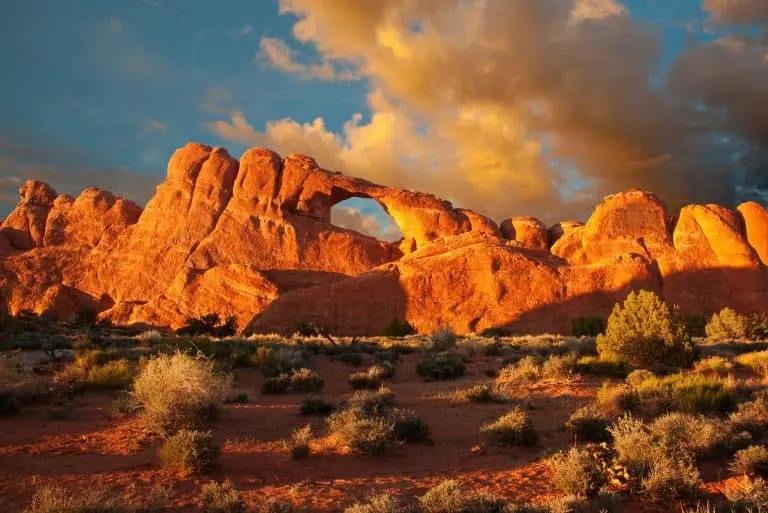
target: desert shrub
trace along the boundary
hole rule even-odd
[[[215,466],[220,450],[212,432],[193,431],[182,429],[166,440],[159,450],[159,455],[164,466],[181,472],[185,474],[200,474],[210,472]]]
[[[759,513],[768,509],[768,484],[761,477],[753,480],[747,479],[743,480],[739,487],[732,487],[726,490],[726,497],[730,502],[731,510],[740,513]]]
[[[605,377],[623,378],[627,376],[631,370],[631,366],[625,361],[613,359],[609,359],[604,357],[585,356],[578,359],[574,368],[575,372],[583,374],[588,374]]]
[[[130,513],[128,507],[123,503],[122,498],[108,493],[102,490],[92,489],[68,490],[58,486],[43,486],[36,490],[31,500],[29,507],[25,509],[23,513],[86,513]]]
[[[714,314],[707,323],[705,331],[708,338],[714,340],[733,340],[746,338],[747,332],[747,317],[736,312],[732,309],[728,308],[724,308],[719,312]]]
[[[356,372],[349,375],[347,379],[350,386],[355,390],[372,389],[378,388],[381,384],[381,379],[365,370],[364,372]]]
[[[577,358],[575,354],[570,354],[566,355],[552,355],[543,362],[541,369],[542,376],[547,379],[565,379],[571,376],[576,365]]]
[[[387,337],[402,338],[411,335],[417,334],[416,329],[406,320],[400,321],[396,318],[393,318],[392,320],[385,330],[383,335]]]
[[[246,508],[240,491],[236,489],[231,481],[227,480],[221,483],[215,481],[211,481],[207,484],[203,485],[201,492],[198,498],[198,503],[203,513],[245,513]]]
[[[458,481],[450,480],[445,480],[427,491],[418,501],[423,513],[503,513],[506,509],[505,504],[502,500],[486,495],[467,490],[459,485]]]
[[[256,513],[293,513],[296,509],[293,503],[286,500],[275,498],[267,498],[256,506]]]
[[[43,380],[22,364],[18,356],[6,356],[0,355],[0,417],[16,413],[23,403],[43,394],[47,388]]]
[[[548,464],[552,472],[553,483],[560,491],[582,497],[588,497],[596,495],[599,490],[606,482],[606,477],[598,461],[588,450],[574,447],[567,451],[558,453],[550,459]]]
[[[113,401],[112,406],[112,416],[116,418],[124,417],[132,415],[138,411],[139,407],[129,392],[122,391]]]
[[[588,405],[575,411],[567,420],[565,424],[566,429],[580,441],[585,442],[600,442],[609,439],[609,434],[607,430],[611,422],[610,418],[598,408],[593,405]]]
[[[762,436],[768,426],[768,392],[762,390],[753,400],[743,402],[739,404],[736,411],[730,414],[728,421],[731,426],[732,431],[737,432],[745,431],[756,437]]]
[[[353,453],[362,454],[381,455],[396,445],[395,424],[393,420],[380,415],[373,415],[361,407],[353,406],[333,413],[326,421],[328,433],[340,443],[350,449]]]
[[[727,413],[735,409],[738,402],[737,394],[733,383],[729,380],[710,375],[680,373],[660,378],[646,379],[636,387],[644,409],[657,413],[674,410],[692,413]]]
[[[293,431],[290,439],[285,442],[285,446],[290,452],[293,459],[303,459],[309,456],[310,452],[309,442],[311,441],[313,437],[311,425],[308,424],[302,428],[297,429]]]
[[[279,347],[276,349],[266,346],[259,346],[250,356],[250,362],[254,365],[262,370],[267,377],[274,377],[283,374],[289,374],[295,370],[309,367],[311,363],[307,354],[302,350],[286,347]]]
[[[480,431],[481,436],[485,441],[498,444],[513,445],[531,445],[535,444],[538,438],[538,434],[532,422],[526,413],[519,408],[515,408],[506,414],[491,422],[485,424],[481,426]]]
[[[460,357],[444,352],[434,355],[428,356],[417,363],[417,373],[426,380],[446,380],[465,375],[466,367],[463,361]]]
[[[631,387],[627,385],[619,385],[613,386],[606,380],[597,393],[597,403],[602,410],[612,415],[617,415],[625,413],[632,413],[637,412],[640,406],[640,398],[638,393]]]
[[[677,459],[664,455],[655,458],[648,473],[641,481],[641,492],[651,501],[662,504],[669,504],[676,500],[692,500],[697,496],[699,486],[701,482],[701,477],[696,467],[684,459]]]
[[[457,392],[457,396],[471,402],[488,404],[491,403],[495,403],[499,404],[507,401],[498,392],[488,385],[476,385]]]
[[[597,337],[597,347],[600,357],[609,360],[623,360],[635,366],[646,367],[658,363],[684,367],[690,365],[695,359],[697,350],[688,333],[682,318],[678,313],[667,305],[654,293],[642,290],[638,292],[632,292],[623,303],[615,306],[609,318],[605,333]]]
[[[431,333],[429,341],[429,351],[436,353],[441,353],[447,351],[456,347],[457,337],[454,331],[449,327],[445,326],[441,326]]]
[[[605,319],[598,317],[579,317],[572,320],[572,334],[577,337],[596,337],[604,332],[606,327],[606,323]]]
[[[316,392],[322,389],[325,384],[319,374],[315,371],[307,368],[302,368],[294,371],[290,376],[290,389],[294,392]]]
[[[324,337],[330,335],[329,329],[321,323],[316,321],[297,321],[294,325],[294,333],[302,337]]]
[[[395,409],[391,416],[394,421],[394,430],[396,439],[400,441],[409,442],[423,442],[429,439],[430,432],[429,427],[425,421],[411,410],[399,409]]]
[[[703,316],[693,315],[683,315],[682,318],[688,333],[691,337],[701,338],[706,337],[706,330],[707,318]]]
[[[749,340],[759,341],[760,340],[768,340],[768,312],[761,312],[757,313],[754,313],[747,316],[747,331],[746,335]]]
[[[102,365],[97,365],[89,369],[83,378],[83,385],[88,388],[95,389],[119,389],[128,387],[135,377],[135,368],[131,363],[124,359],[110,361]]]
[[[364,390],[355,392],[349,400],[348,403],[350,407],[359,407],[370,414],[382,412],[394,404],[394,395],[390,388],[383,385],[376,391]]]
[[[399,359],[399,355],[398,351],[394,350],[380,350],[375,352],[374,357],[378,363],[382,363],[387,362],[395,366]]]
[[[721,356],[715,356],[700,360],[699,360],[693,369],[697,372],[713,372],[719,374],[725,374],[733,368],[733,363],[729,360]]]
[[[644,422],[629,415],[625,415],[616,421],[608,430],[611,434],[616,455],[618,461],[625,464],[630,468],[632,475],[642,475],[649,471],[658,451],[654,443],[653,437]]]
[[[736,362],[741,365],[749,368],[758,374],[763,375],[768,374],[768,351],[760,351],[758,352],[751,352],[740,355],[736,357]]]
[[[222,321],[219,315],[215,313],[211,313],[198,318],[190,317],[185,321],[185,325],[177,330],[177,334],[194,336],[203,335],[207,335],[215,337],[229,337],[234,336],[237,330],[237,318],[234,316],[229,316],[226,320]]]
[[[380,495],[371,496],[365,503],[356,503],[344,510],[344,513],[407,513],[409,510],[401,506],[396,498],[388,494],[382,494]]]
[[[631,386],[636,387],[641,383],[649,379],[657,377],[654,373],[648,370],[644,369],[637,369],[632,371],[628,374],[626,378],[626,382]]]
[[[141,407],[141,416],[148,429],[163,434],[169,434],[179,429],[197,426],[207,413],[222,403],[230,388],[231,377],[216,375],[213,370],[213,362],[189,356],[182,353],[176,353],[172,355],[161,355],[147,362],[140,372],[134,383],[132,396],[136,404]]]
[[[335,408],[335,404],[326,401],[320,398],[304,398],[300,407],[300,414],[305,416],[309,415],[326,416],[331,414]]]
[[[506,366],[502,368],[496,381],[499,384],[514,384],[534,382],[540,378],[542,374],[542,368],[537,358],[533,356],[529,355],[522,358],[515,363]]]
[[[673,455],[679,455],[684,457],[690,455],[704,455],[719,447],[726,448],[729,444],[730,432],[726,423],[720,419],[683,413],[675,412],[666,414],[656,419],[650,426],[650,431],[657,443],[664,447],[666,451]]]
[[[262,393],[266,395],[271,395],[287,393],[290,389],[291,383],[290,375],[286,373],[277,376],[265,378],[261,388]]]
[[[751,476],[756,474],[765,475],[768,471],[768,449],[760,445],[753,445],[736,452],[728,468],[733,474]]]

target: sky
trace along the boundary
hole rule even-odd
[[[550,223],[565,219],[584,220],[605,195],[636,187],[658,192],[674,209],[688,202],[735,204],[768,198],[768,0],[305,0],[3,0],[0,31],[0,219],[18,202],[17,188],[29,177],[48,182],[60,192],[76,194],[86,186],[100,186],[144,205],[163,178],[172,151],[191,140],[225,147],[237,158],[250,146],[270,147],[281,154],[306,153],[323,167],[393,186],[429,192],[500,221],[514,215],[535,215]],[[386,239],[398,238],[397,228],[373,201],[353,200],[334,208],[334,223]]]

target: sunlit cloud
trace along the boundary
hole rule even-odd
[[[277,38],[263,37],[260,42],[260,50],[257,56],[257,62],[267,65],[284,72],[295,74],[304,79],[315,79],[327,81],[345,81],[357,79],[355,74],[347,70],[337,70],[330,62],[324,62],[317,64],[304,64],[295,60],[297,53],[286,44],[284,40]]]

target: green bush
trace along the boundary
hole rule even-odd
[[[615,306],[608,320],[606,331],[597,338],[597,347],[600,358],[611,360],[622,360],[638,367],[648,367],[657,363],[681,367],[689,366],[695,359],[697,350],[688,333],[683,320],[679,313],[668,306],[653,292],[643,291],[630,293],[624,303]]]
[[[467,490],[460,486],[457,481],[445,480],[429,490],[419,498],[419,505],[423,513],[503,513],[507,511],[506,504],[502,500],[486,495]]]
[[[597,459],[588,450],[574,447],[566,452],[560,452],[550,459],[548,463],[552,474],[553,483],[559,490],[568,494],[584,497],[590,497],[596,495],[600,489],[606,482],[606,476]]]
[[[739,475],[751,476],[757,474],[764,476],[768,473],[768,450],[765,446],[757,445],[753,445],[736,452],[728,468],[733,473]]]
[[[738,401],[738,396],[731,381],[713,375],[691,374],[680,373],[664,377],[647,379],[639,384],[636,389],[640,397],[644,409],[654,413],[661,413],[674,410],[691,413],[728,413],[736,408]]]
[[[131,363],[124,359],[110,361],[102,365],[96,365],[88,370],[83,379],[83,384],[86,388],[95,389],[120,389],[128,387],[134,379],[136,373],[135,368]]]
[[[215,481],[211,481],[202,487],[200,495],[198,499],[198,503],[203,513],[246,513],[246,508],[240,491],[236,489],[230,479],[220,483]]]
[[[610,359],[603,357],[585,356],[578,359],[574,368],[575,372],[582,374],[589,374],[603,377],[624,378],[630,373],[631,367],[626,361]]]
[[[584,442],[600,442],[608,440],[610,438],[607,430],[611,423],[610,418],[594,405],[589,405],[575,411],[568,419],[565,424],[566,429],[579,441]]]
[[[218,444],[211,432],[193,431],[182,429],[164,442],[159,451],[159,455],[164,466],[181,472],[185,474],[200,474],[210,472],[215,467],[220,451]]]
[[[457,337],[454,331],[449,327],[445,326],[441,326],[431,333],[429,341],[430,342],[429,351],[436,353],[440,353],[448,351],[456,347],[457,341]]]
[[[577,337],[596,337],[604,332],[606,327],[606,323],[605,319],[598,317],[579,317],[572,320],[572,334]]]
[[[734,340],[746,338],[747,332],[747,317],[736,312],[732,309],[728,308],[724,308],[719,312],[714,314],[707,323],[705,331],[708,338],[714,340]]]
[[[383,335],[387,337],[400,338],[408,336],[417,334],[416,330],[407,320],[401,321],[394,317],[385,330]]]
[[[642,420],[634,418],[630,415],[625,415],[616,421],[608,430],[611,434],[616,455],[618,461],[628,466],[633,476],[644,475],[649,471],[659,451],[648,428]]]
[[[399,409],[395,409],[392,414],[394,422],[394,430],[396,439],[400,441],[415,443],[428,441],[430,432],[429,427],[425,421],[411,410]]]
[[[220,405],[229,392],[231,377],[217,375],[213,369],[213,362],[206,360],[192,357],[182,353],[176,353],[172,355],[161,355],[149,361],[144,365],[134,383],[132,397],[136,405],[141,408],[141,417],[149,430],[162,434],[170,434],[179,429],[196,427]]]
[[[485,424],[481,426],[480,431],[481,437],[486,441],[492,443],[508,445],[531,445],[535,444],[538,438],[538,434],[532,422],[526,413],[519,408],[515,408],[506,414],[491,422]]]
[[[731,443],[729,426],[723,421],[717,418],[675,412],[666,414],[654,420],[650,427],[650,431],[656,442],[662,446],[669,454],[681,457],[706,455],[717,448],[727,448]]]
[[[320,398],[305,398],[302,402],[300,409],[300,414],[307,416],[309,415],[326,416],[330,415],[335,409],[335,404],[326,401]]]
[[[435,355],[428,356],[417,363],[417,373],[422,377],[428,380],[443,380],[452,379],[464,375],[466,368],[463,361],[460,357],[447,353],[443,352]]]

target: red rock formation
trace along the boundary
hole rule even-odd
[[[500,326],[532,331],[568,331],[573,316],[604,315],[632,289],[644,288],[656,291],[688,313],[708,314],[726,305],[745,311],[764,309],[768,301],[768,210],[752,202],[741,206],[738,213],[714,205],[685,207],[675,221],[657,196],[637,190],[606,197],[586,223],[563,222],[548,229],[536,218],[518,217],[504,221],[500,228],[490,219],[427,194],[389,188],[322,169],[309,157],[294,154],[283,159],[267,149],[249,149],[238,162],[223,149],[190,143],[173,154],[165,180],[143,212],[135,205],[98,189],[86,189],[77,199],[56,193],[46,184],[30,181],[20,190],[21,202],[0,227],[0,308],[15,313],[26,308],[60,317],[71,317],[80,309],[94,309],[115,322],[178,326],[188,317],[214,313],[237,316],[241,326],[260,331],[291,331],[297,321],[317,320],[339,334],[379,334],[393,318],[407,319],[424,332],[444,323],[465,332]],[[373,198],[391,215],[403,233],[403,240],[391,244],[329,224],[332,206],[351,197]]]

